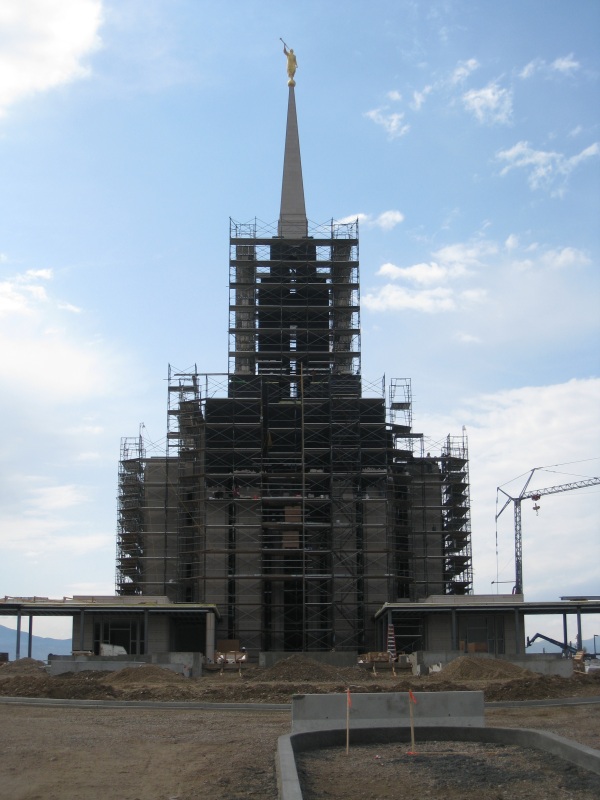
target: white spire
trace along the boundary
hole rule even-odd
[[[295,102],[294,85],[289,85],[289,93],[282,188],[278,235],[287,238],[299,238],[307,236],[308,228],[305,205],[297,119]]]

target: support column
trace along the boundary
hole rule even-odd
[[[83,608],[80,613],[80,644],[79,648],[82,652],[84,649],[84,633],[85,617],[85,613]]]
[[[451,650],[458,650],[458,633],[457,616],[457,612],[454,607],[451,611]]]
[[[515,651],[517,655],[521,655],[521,646],[520,623],[519,613],[518,609],[514,609],[515,631]]]
[[[577,650],[582,650],[582,641],[581,618],[581,608],[579,605],[576,610],[577,624]]]
[[[21,630],[21,613],[20,609],[17,613],[17,624],[16,655],[16,660],[20,659],[21,655],[20,654]]]
[[[214,662],[215,648],[215,615],[209,611],[206,615],[206,629],[205,652],[206,661]]]
[[[566,648],[568,641],[567,617],[566,613],[563,612],[563,642]],[[563,650],[563,655],[566,654],[566,649]]]
[[[29,616],[28,639],[28,658],[32,658],[32,638],[33,620],[33,616],[31,615]]]

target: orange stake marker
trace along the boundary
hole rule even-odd
[[[409,689],[408,696],[409,694],[409,714],[410,718],[411,740],[411,749],[408,754],[414,755],[416,754],[415,747],[414,722],[414,718],[413,705],[417,703],[417,701],[412,691]]]

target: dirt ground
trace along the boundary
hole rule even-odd
[[[35,707],[0,703],[0,797],[15,800],[107,800],[191,800],[210,796],[231,800],[246,798],[276,799],[277,793],[274,760],[277,737],[290,731],[290,711],[267,711]],[[40,663],[25,659],[0,667],[0,696],[56,698],[265,703],[288,703],[292,694],[351,691],[439,691],[482,688],[487,701],[600,696],[600,674],[578,675],[568,679],[536,675],[504,662],[466,657],[455,660],[436,676],[421,678],[381,671],[376,675],[352,668],[336,669],[297,655],[266,670],[250,667],[241,672],[210,673],[198,679],[185,679],[159,667],[146,666],[109,673],[90,672],[49,678]],[[554,774],[556,765],[524,751],[511,753],[512,748],[450,747],[447,742],[441,750],[428,742],[429,751],[406,761],[405,753],[356,748],[349,759],[332,751],[318,756],[305,770],[305,800],[332,800],[337,797],[379,800],[395,797],[400,780],[404,792],[412,779],[421,796],[429,798],[493,800],[508,798],[599,797],[600,784],[587,774],[561,764],[562,773]],[[600,703],[568,706],[486,710],[486,724],[549,730],[600,750]],[[526,773],[530,785],[516,780]],[[463,780],[465,773],[472,777],[468,787]]]

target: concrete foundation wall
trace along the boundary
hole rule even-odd
[[[415,727],[428,726],[460,725],[465,726],[484,726],[484,700],[482,691],[464,691],[460,692],[414,692],[415,703],[411,703]],[[409,693],[351,693],[350,728],[380,728],[406,726],[410,725]],[[298,732],[346,728],[347,710],[347,694],[329,694],[325,695],[297,695],[292,698],[292,733]]]
[[[465,653],[461,651],[443,650],[416,651],[408,657],[413,666],[413,674],[427,674],[430,668],[438,664],[446,665],[457,658],[466,655],[470,657],[494,659],[505,661],[540,674],[570,677],[573,671],[573,660],[564,658],[559,654],[530,654],[521,656],[511,655],[494,656],[488,653]]]
[[[53,676],[73,672],[77,673],[89,670],[116,671],[131,667],[138,667],[148,664],[153,664],[173,671],[186,677],[200,677],[202,673],[203,653],[164,652],[147,655],[133,656],[129,655],[119,656],[51,656],[48,665],[48,673]]]

